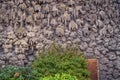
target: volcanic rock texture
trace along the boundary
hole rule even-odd
[[[120,0],[0,0],[0,65],[5,65],[10,64],[18,66],[24,66],[30,64],[30,62],[34,60],[36,53],[38,50],[42,50],[44,46],[46,50],[54,41],[60,45],[64,48],[68,45],[76,44],[79,49],[85,53],[83,54],[87,57],[94,57],[98,59],[99,61],[99,68],[100,80],[120,80]]]

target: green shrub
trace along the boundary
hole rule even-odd
[[[53,77],[51,76],[40,79],[41,80],[78,80],[76,76],[72,76],[69,74],[61,73],[63,74],[55,74],[55,76]]]
[[[66,50],[64,50],[64,51],[59,48],[60,47],[55,46],[51,46],[50,49],[49,49],[46,51],[44,51],[38,54],[36,60],[32,63],[32,67],[36,72],[36,77],[41,78],[52,75],[53,76],[58,73],[62,74],[63,73],[69,74],[75,76],[80,80],[88,80],[89,72],[87,70],[87,65],[86,60],[80,52],[79,54],[79,51],[75,48],[69,48]]]
[[[77,79],[80,80],[89,80],[88,75],[89,77],[89,72],[87,70],[87,65],[86,60],[80,52],[79,54],[79,51],[75,48],[69,48],[65,50],[62,49],[57,46],[54,45],[52,46],[46,51],[43,50],[43,51],[36,56],[36,60],[34,60],[34,61],[30,66],[26,67],[21,67],[7,66],[4,68],[0,68],[0,80],[77,80]],[[53,77],[46,77],[48,76],[55,76]],[[77,77],[75,78],[74,76],[75,76]],[[61,78],[59,79],[56,78]],[[68,78],[66,79],[63,78]],[[74,78],[76,79],[74,79],[72,78]],[[70,76],[71,75],[73,76]],[[53,79],[54,78],[56,79]]]
[[[36,80],[36,78],[34,74],[35,74],[34,71],[35,70],[33,70],[29,67],[20,67],[20,68],[12,66],[7,66],[4,68],[0,68],[0,80]]]

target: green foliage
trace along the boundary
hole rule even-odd
[[[78,80],[76,76],[72,76],[69,74],[61,73],[63,74],[55,74],[55,76],[54,77],[50,76],[49,77],[45,77],[39,80]]]
[[[0,68],[0,80],[34,80],[37,78],[33,75],[35,74],[34,71],[33,69],[32,71],[30,67],[22,67],[20,68],[12,66],[7,66],[4,68]]]
[[[62,74],[63,73],[69,74],[75,76],[80,80],[90,80],[88,79],[89,73],[87,70],[87,64],[85,59],[81,53],[79,53],[79,52],[76,48],[72,47],[74,48],[68,48],[68,49],[63,51],[62,49],[57,46],[54,45],[50,47],[51,48],[46,51],[44,51],[40,53],[37,55],[37,59],[32,63],[32,67],[35,71],[36,69],[36,77],[40,78],[51,75],[53,76],[58,73]]]
[[[88,75],[89,77],[89,72],[87,70],[87,65],[86,60],[80,52],[79,54],[79,52],[75,47],[69,48],[68,48],[65,50],[64,50],[58,46],[54,45],[52,45],[47,51],[43,50],[41,53],[39,52],[36,57],[36,61],[35,59],[34,62],[28,67],[21,67],[7,66],[4,68],[0,68],[0,80],[78,80],[76,79],[81,80],[89,80]],[[52,77],[49,77],[50,76]],[[75,76],[77,77],[74,77]]]

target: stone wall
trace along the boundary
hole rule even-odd
[[[49,46],[49,45],[55,42],[62,46],[64,49],[67,45],[76,44],[79,49],[85,53],[83,54],[87,57],[93,57],[98,58],[100,65],[99,63],[100,75],[100,80],[120,80],[120,0],[0,0],[0,65],[13,64],[11,65],[24,66],[30,64],[30,62],[34,60],[36,52],[44,47],[45,47],[46,50]]]

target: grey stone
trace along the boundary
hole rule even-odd
[[[18,55],[18,59],[22,60],[26,58],[24,54],[18,54],[17,57]]]
[[[18,58],[16,57],[12,57],[9,59],[9,63],[14,64],[15,64],[16,61],[18,61]]]
[[[96,42],[90,42],[89,45],[89,47],[93,47],[96,46]]]
[[[40,18],[42,19],[46,16],[42,13],[38,13],[40,14]]]
[[[116,55],[119,56],[120,55],[120,51],[116,51]]]
[[[54,5],[52,9],[53,13],[53,17],[54,16],[58,15],[58,9],[56,5]]]
[[[72,20],[69,24],[69,30],[73,31],[78,29],[78,25],[73,21]]]
[[[114,80],[113,76],[110,74],[108,75],[107,75],[106,79],[109,80]]]
[[[3,27],[0,25],[0,32],[4,31],[3,30]]]
[[[116,66],[117,64],[116,68],[120,70],[120,57],[116,57],[118,58],[116,61]]]
[[[80,19],[76,19],[76,23],[81,27],[83,26],[81,25],[85,22],[84,21]]]
[[[43,19],[42,22],[43,26],[47,26],[48,22],[47,19]]]
[[[44,30],[44,36],[48,38],[52,37],[53,33],[52,31],[45,29]]]
[[[0,65],[4,65],[5,63],[5,61],[0,60]]]
[[[95,38],[96,36],[94,32],[91,32],[89,36],[90,39],[94,41],[95,40],[97,39]]]
[[[38,43],[36,46],[37,49],[41,49],[45,46],[41,43]]]
[[[46,44],[52,44],[53,42],[53,41],[45,39],[44,42]]]
[[[117,58],[114,52],[111,52],[107,54],[107,55],[109,59],[109,60],[113,60],[117,59]]]
[[[107,33],[106,28],[107,27],[103,27],[100,31],[100,36],[101,36],[105,37]]]
[[[99,13],[102,19],[104,19],[105,15],[105,12],[104,11],[100,11]]]
[[[0,58],[0,60],[4,60],[2,61],[6,60],[6,56],[5,55],[1,55]]]
[[[18,39],[19,37],[19,39],[23,38],[26,33],[25,28],[21,27],[19,27],[19,28],[15,30],[15,33]]]
[[[95,55],[98,56],[98,59],[100,54],[101,54],[99,50],[95,48],[94,51]]]
[[[65,42],[68,44],[69,44],[73,43],[70,41]]]
[[[82,37],[82,41],[86,42],[90,42],[91,39],[88,37]]]
[[[35,13],[34,16],[34,20],[36,21],[40,19],[38,18],[40,18],[38,13]]]
[[[116,0],[119,4],[120,4],[120,0]]]
[[[13,53],[8,53],[6,56],[8,59],[14,55]]]
[[[70,37],[66,40],[71,41],[74,39],[71,37]]]
[[[61,15],[62,21],[62,23],[63,21],[65,25],[67,25],[67,21],[70,21],[71,17],[70,18],[70,13],[69,15],[67,11],[66,10],[62,16]]]
[[[69,37],[70,31],[66,29],[65,30],[65,36],[68,37]]]
[[[101,50],[107,49],[102,45],[103,46],[99,45],[96,47],[99,51],[103,51]]]
[[[57,24],[57,23],[56,19],[52,19],[51,21],[51,25],[56,26]]]
[[[45,13],[48,13],[50,11],[48,3],[44,8]]]
[[[116,45],[116,49],[120,50],[120,45],[119,43]],[[116,54],[119,55],[119,51],[117,51]]]
[[[26,22],[33,24],[33,20],[32,16],[29,16],[26,18]]]
[[[113,72],[113,76],[116,80],[120,75],[120,74],[119,70],[114,70]]]
[[[104,25],[102,21],[98,19],[96,22],[96,23],[101,29]]]
[[[80,9],[80,12],[84,15],[86,12],[83,8],[82,6]]]
[[[100,80],[107,80],[106,77],[107,76],[106,71],[100,71],[101,76],[100,74]]]
[[[78,43],[76,44],[80,43],[81,40],[78,38],[77,38],[73,40],[73,43]]]
[[[110,51],[106,48],[103,50],[102,49],[102,54],[105,55]]]
[[[27,25],[26,28],[27,28],[27,32],[32,32],[33,30],[33,26],[29,25]],[[24,30],[24,29],[23,28],[23,30]]]
[[[76,38],[77,34],[76,32],[71,32],[70,35],[71,36],[69,37]]]
[[[41,6],[39,5],[35,5],[34,8],[35,11],[41,11]]]
[[[63,36],[64,34],[65,33],[63,28],[61,28],[57,27],[56,30],[56,34],[59,36]]]
[[[35,33],[33,32],[27,32],[27,37],[32,38],[30,37],[35,37]]]
[[[27,50],[28,50],[29,45],[28,44],[26,40],[27,39],[22,39],[20,40],[19,40],[14,43],[15,47],[15,52],[16,54],[23,53]]]
[[[115,80],[120,80],[120,77],[119,77]]]
[[[24,10],[28,7],[25,5],[27,4],[23,3],[19,5],[20,8]]]
[[[106,64],[109,68],[113,68],[114,66],[113,62],[111,61],[110,60],[108,64]]]
[[[31,16],[34,12],[34,8],[33,7],[29,7],[28,10],[28,12]]]
[[[5,44],[1,47],[3,47],[5,53],[9,52],[10,50],[11,48],[12,50],[12,44]]]
[[[107,73],[105,74],[112,75],[114,70],[113,68],[109,68],[109,71],[105,72]]]
[[[70,0],[69,2],[68,0],[68,4],[72,6],[73,4],[74,6],[75,2],[74,0]]]
[[[86,42],[82,42],[84,43],[81,43],[80,48],[82,50],[86,50],[84,49],[88,48],[88,44]]]
[[[98,26],[94,25],[93,24],[92,29],[95,33],[96,32],[98,31],[97,27]]]
[[[7,11],[6,10],[5,8],[1,8],[0,11],[0,13],[3,17],[5,15]]]
[[[67,47],[67,44],[65,43],[60,46],[64,49],[68,48]]]
[[[83,30],[82,28],[83,34],[84,37],[88,37],[90,33],[89,29],[90,27],[90,26],[87,22],[84,26]]]
[[[107,64],[109,64],[109,60],[105,57],[103,57],[100,59],[100,63],[104,65]]]
[[[32,61],[36,58],[33,56],[28,56],[28,58],[31,62]]]
[[[24,61],[22,59],[21,61],[17,61],[17,65],[20,66],[24,66]]]
[[[90,53],[94,53],[93,48],[88,48],[87,47],[86,52]]]
[[[114,45],[110,45],[109,44],[108,49],[113,50],[117,49],[116,48],[116,44],[112,44]],[[117,47],[118,49],[120,48],[118,47]]]
[[[65,42],[66,42],[66,37],[62,37],[62,41]]]
[[[94,53],[89,52],[85,51],[83,52],[85,57],[88,58],[93,58],[94,57]]]
[[[18,2],[19,4],[23,3],[23,0],[19,0]]]
[[[117,27],[114,31],[116,33],[118,33],[120,31]]]
[[[100,67],[100,71],[106,71],[108,69],[106,65],[104,65],[100,64],[99,67]]]
[[[109,34],[113,34],[113,27],[110,25],[108,25],[107,28],[107,30]]]

